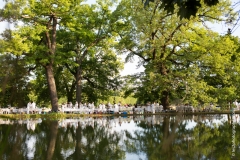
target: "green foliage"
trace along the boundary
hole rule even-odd
[[[10,54],[1,54],[0,57],[1,68],[0,71],[0,83],[1,87],[0,94],[0,99],[1,107],[6,107],[9,105],[17,107],[21,107],[26,106],[27,102],[29,99],[27,96],[28,92],[30,91],[28,87],[28,83],[27,82],[29,79],[26,75],[28,69],[29,69],[24,60],[23,57],[19,56],[15,56]]]
[[[109,97],[108,101],[103,101],[103,103],[107,104],[109,102],[112,104],[114,104],[114,102],[116,103],[120,103],[119,102],[123,105],[130,104],[128,105],[132,105],[136,104],[137,100],[137,99],[131,96],[126,97],[126,98],[118,96],[113,96]]]
[[[104,100],[111,95],[111,90],[120,83],[116,79],[119,75],[119,70],[123,66],[113,49],[115,43],[116,33],[119,28],[118,18],[121,12],[113,13],[110,7],[115,4],[111,1],[100,1],[95,5],[82,4],[82,1],[70,1],[62,0],[57,2],[53,1],[26,1],[17,1],[7,2],[2,14],[0,18],[13,21],[17,24],[20,20],[22,25],[16,26],[15,31],[10,31],[4,33],[8,40],[3,40],[1,51],[16,55],[24,55],[25,63],[36,69],[34,73],[36,80],[31,81],[31,92],[30,100],[36,95],[38,104],[42,106],[48,106],[49,98],[53,99],[57,99],[56,93],[52,94],[54,92],[53,85],[45,82],[47,78],[43,76],[49,67],[54,67],[54,77],[59,97],[67,97],[67,101],[72,101],[82,95],[74,95],[80,88],[75,86],[81,81],[87,82],[81,86],[83,92],[82,97],[87,101],[96,101],[100,99]],[[53,37],[55,36],[54,23],[54,17],[58,22],[56,33],[56,41]],[[78,72],[82,72],[79,79]],[[47,71],[47,77],[51,76]],[[48,92],[49,88],[51,88],[51,92]]]
[[[81,96],[81,101],[96,102],[99,100],[106,100],[110,96],[112,91],[118,84],[117,78],[119,75],[119,69],[121,69],[123,65],[117,57],[113,48],[115,44],[114,40],[115,38],[116,21],[118,20],[114,12],[112,12],[109,7],[113,4],[109,1],[101,2],[92,6],[85,5],[78,10],[73,11],[75,15],[72,22],[68,22],[63,29],[59,30],[58,36],[59,45],[61,46],[58,51],[60,53],[59,60],[62,70],[62,71],[57,74],[62,75],[64,72],[68,80],[65,79],[64,86],[58,88],[66,88],[71,76],[75,81],[76,85],[75,86],[76,90],[68,90],[71,92],[76,91],[76,101]],[[59,76],[60,79],[63,76]]]
[[[0,18],[17,23],[13,31],[7,30],[1,34],[0,45],[1,61],[0,82],[2,86],[0,92],[2,96],[1,101],[5,105],[9,104],[23,106],[30,100],[36,101],[39,106],[50,106],[49,99],[60,99],[58,103],[77,100],[87,102],[112,101],[121,101],[125,103],[145,103],[149,101],[157,101],[163,103],[165,107],[171,103],[189,103],[195,106],[204,105],[211,103],[227,106],[228,103],[239,97],[240,90],[238,73],[240,72],[239,61],[239,39],[230,35],[221,36],[205,28],[204,24],[210,22],[229,21],[234,19],[235,14],[227,1],[144,1],[146,7],[138,0],[128,1],[122,0],[116,5],[116,1],[99,1],[91,6],[80,1],[33,1],[17,0],[6,3],[5,8],[1,12]],[[136,56],[140,58],[139,64],[145,67],[144,73],[124,78],[120,77],[120,70],[124,67],[117,55],[127,54],[126,61],[131,61]],[[54,78],[57,90],[53,93],[54,84],[50,84],[47,80],[49,76]],[[56,30],[56,40],[54,29],[54,17],[58,23]],[[120,97],[135,97],[128,100],[120,98]],[[52,75],[45,71],[52,71]],[[19,98],[22,93],[23,98]]]
[[[167,11],[161,7],[167,4],[167,2],[154,1],[154,3],[149,3],[149,7],[144,10],[142,4],[135,0],[125,12],[129,13],[129,18],[127,14],[125,19],[129,20],[129,31],[121,35],[121,39],[118,48],[128,50],[128,59],[135,55],[142,59],[140,62],[144,64],[145,72],[135,76],[135,82],[131,82],[132,86],[128,88],[127,93],[134,93],[140,103],[145,103],[148,101],[161,101],[165,107],[171,103],[178,101],[178,103],[189,103],[195,106],[204,105],[211,103],[229,102],[237,96],[237,83],[233,84],[231,80],[235,79],[237,74],[236,67],[230,67],[236,65],[232,62],[232,58],[236,54],[237,46],[232,38],[227,35],[221,36],[205,28],[200,22],[204,22],[229,21],[235,13],[231,12],[230,4],[227,2],[221,2],[211,7],[205,5],[201,1],[201,8],[197,9],[193,7],[193,12],[189,12],[190,16],[195,11],[198,16],[193,17],[188,20],[179,18],[177,13],[175,13],[175,9],[181,13],[181,6]],[[230,11],[229,17],[223,17],[223,13],[227,13]],[[184,3],[188,5],[198,6],[198,4]],[[134,15],[130,14],[134,11]]]

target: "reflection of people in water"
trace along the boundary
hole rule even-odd
[[[40,118],[39,120],[28,120],[26,121],[27,125],[26,123],[27,127],[27,129],[30,130],[35,131],[36,125],[37,123],[41,123],[42,122]]]
[[[155,125],[156,121],[155,123],[155,115],[153,115],[152,118],[152,125]]]
[[[122,119],[119,115],[119,124],[121,127],[122,123]]]

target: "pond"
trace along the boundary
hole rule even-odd
[[[240,155],[240,136],[239,115],[225,114],[207,114],[203,115],[171,115],[133,116],[91,117],[87,117],[55,120],[41,119],[14,120],[6,119],[0,119],[0,160],[19,160],[23,159],[32,160],[86,160],[157,160],[159,159],[164,160],[193,160],[197,159],[202,160],[208,159],[215,160],[239,159]]]

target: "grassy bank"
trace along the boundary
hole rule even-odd
[[[18,119],[27,119],[31,118],[36,119],[36,118],[49,119],[54,119],[71,118],[88,117],[96,117],[113,116],[119,116],[123,115],[126,116],[143,115],[147,115],[149,116],[154,114],[80,114],[62,113],[47,113],[45,114],[0,114],[0,118]],[[225,111],[204,112],[190,112],[186,113],[170,112],[166,112],[156,113],[153,115],[180,115],[178,114],[187,115],[198,115],[215,114],[232,114],[232,111],[227,110]],[[237,114],[240,114],[240,111],[236,111],[233,113]]]
[[[17,119],[31,119],[29,118],[35,119],[39,118],[46,119],[54,119],[71,118],[88,117],[95,117],[110,116],[107,114],[71,114],[67,113],[69,114],[63,113],[48,113],[46,114],[0,114],[0,118]]]

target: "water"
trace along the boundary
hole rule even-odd
[[[195,116],[191,115],[185,116],[181,115],[171,116],[158,115],[152,116],[106,117],[95,118],[91,117],[76,119],[45,120],[41,119],[18,120],[0,119],[0,160],[59,160],[98,160],[163,160],[193,160],[197,159],[202,160],[208,159],[215,160],[239,159],[240,153],[240,134],[239,119],[238,115],[216,115],[199,115]]]

